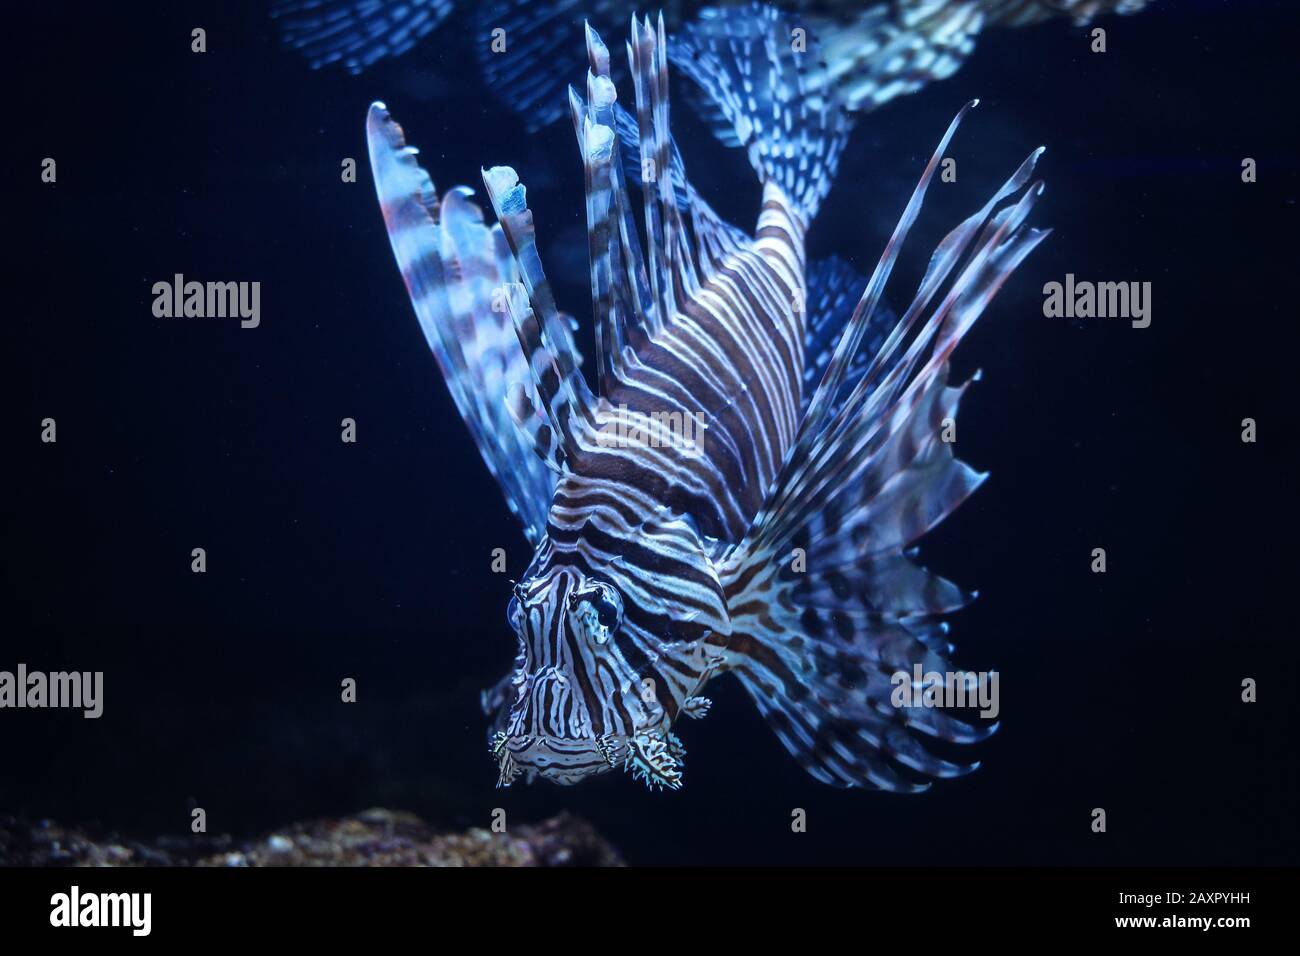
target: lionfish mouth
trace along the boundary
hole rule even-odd
[[[499,765],[498,787],[509,787],[522,772],[529,771],[561,785],[570,785],[588,777],[615,769],[624,769],[653,789],[679,789],[682,784],[682,763],[686,750],[676,735],[665,731],[646,729],[631,735],[607,734],[596,737],[575,738],[544,735],[508,735],[502,730],[493,737],[491,753]]]

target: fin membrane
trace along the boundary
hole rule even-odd
[[[622,7],[614,0],[489,0],[480,4],[475,13],[475,47],[485,83],[491,92],[521,118],[531,134],[568,115],[569,107],[565,89],[575,76],[581,76],[587,62],[582,42],[584,18],[613,22]]]
[[[824,259],[810,261],[806,268],[806,292],[807,326],[805,337],[805,362],[803,388],[803,412],[807,411],[810,401],[830,362],[836,346],[853,313],[867,280],[844,260],[835,255]],[[846,375],[847,381],[857,381],[865,371],[870,357],[882,347],[887,336],[897,323],[897,316],[887,308],[878,307],[872,318],[861,348],[855,355]],[[848,393],[842,385],[834,405],[839,405]]]
[[[454,0],[404,0],[400,3],[387,3],[382,0],[272,0],[271,14],[278,22],[284,43],[302,54],[314,69],[338,62],[355,75],[382,59],[400,56],[438,26],[452,10]]]
[[[825,68],[810,75],[810,87],[838,97],[850,112],[868,113],[899,97],[916,92],[932,82],[948,78],[958,70],[972,53],[978,36],[989,28],[1026,26],[1065,16],[1078,25],[1088,24],[1096,16],[1109,13],[1130,14],[1141,10],[1150,0],[895,0],[891,3],[874,3],[847,19],[810,14],[806,22],[819,41],[819,54]]]
[[[1113,14],[1127,15],[1139,12],[1149,4],[1152,0],[1055,0],[1051,3],[1046,3],[1041,0],[980,0],[988,24],[1015,27],[1039,23],[1058,16],[1069,16],[1076,26],[1087,25],[1096,15]],[[923,6],[928,0],[905,0],[906,5]]]
[[[811,83],[829,95],[836,95],[851,112],[869,112],[900,96],[916,92],[932,82],[950,77],[973,51],[976,37],[985,21],[980,0],[906,0],[896,5],[874,4],[847,22],[812,16],[808,22],[820,41],[820,54],[826,69],[814,74]]]

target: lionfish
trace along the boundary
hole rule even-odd
[[[868,112],[895,98],[952,75],[973,51],[976,39],[987,29],[1028,26],[1062,16],[1081,26],[1104,14],[1132,14],[1144,8],[1151,0],[779,0],[778,7],[800,14],[799,24],[816,35],[827,67],[822,75],[845,107],[856,112]],[[615,22],[631,13],[633,5],[625,0],[475,0],[472,27],[486,85],[521,115],[532,131],[561,118],[566,111],[563,90],[581,61],[578,49],[570,40],[576,18],[583,15],[596,23]],[[387,58],[402,56],[442,24],[457,5],[455,0],[272,0],[272,11],[286,44],[302,53],[314,68],[337,63],[356,74]],[[666,0],[663,9],[669,28],[675,30],[695,16],[709,18],[734,14],[734,4],[748,4],[751,0],[714,0],[711,7],[698,0]]]
[[[1024,224],[1043,184],[1029,182],[1040,147],[986,203],[940,242],[908,310],[898,318],[880,306],[886,280],[968,103],[943,135],[869,281],[856,276],[843,260],[808,263],[804,237],[831,183],[849,126],[838,103],[809,94],[783,19],[758,7],[700,24],[679,39],[687,71],[731,122],[761,186],[762,202],[753,236],[725,222],[692,186],[669,130],[668,65],[664,21],[633,18],[627,50],[636,110],[620,106],[605,44],[588,26],[585,96],[569,88],[569,106],[584,164],[595,350],[595,390],[584,379],[570,317],[560,311],[540,262],[525,186],[510,166],[488,168],[481,174],[497,223],[489,226],[463,185],[439,195],[383,103],[372,104],[367,122],[370,159],[389,238],[417,316],[459,410],[535,552],[507,606],[518,644],[513,672],[482,697],[501,786],[524,774],[566,784],[619,767],[656,788],[681,787],[684,747],[674,730],[679,718],[707,715],[706,684],[725,672],[737,676],[784,745],[816,779],[831,784],[912,792],[975,767],[940,758],[922,741],[975,742],[993,732],[941,710],[892,706],[891,674],[947,668],[947,615],[971,596],[916,564],[912,543],[953,511],[986,477],[958,460],[940,433],[966,388],[947,385],[949,357],[1011,271],[1047,234]],[[704,439],[693,443],[641,440],[686,417],[699,417]],[[629,184],[641,172],[643,226],[638,225]]]

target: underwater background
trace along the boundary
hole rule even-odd
[[[263,3],[47,4],[10,11],[10,142],[4,162],[19,214],[10,219],[7,348],[23,395],[8,413],[1,667],[105,672],[104,717],[42,710],[0,713],[0,813],[91,823],[139,834],[187,833],[193,807],[206,809],[209,830],[244,834],[374,806],[406,809],[444,827],[486,826],[494,807],[527,822],[567,809],[589,820],[634,864],[1275,864],[1300,862],[1297,832],[1294,467],[1297,186],[1295,3],[1158,0],[1137,16],[1103,18],[1109,52],[1090,54],[1088,33],[1065,22],[986,33],[958,74],[859,121],[810,240],[810,256],[838,254],[869,274],[932,148],[963,101],[982,99],[953,142],[959,181],[934,185],[886,297],[897,308],[920,278],[932,247],[1041,142],[1047,191],[1034,220],[1055,232],[1011,277],[955,356],[955,380],[982,369],[959,418],[961,457],[993,477],[920,546],[925,565],[981,596],[952,620],[957,665],[1001,673],[1002,730],[979,748],[980,771],[915,796],[827,789],[804,774],[730,677],[711,684],[709,718],[677,728],[689,752],[684,790],[658,795],[616,773],[567,789],[540,783],[498,791],[478,694],[504,674],[516,650],[504,606],[529,550],[454,408],[417,324],[387,241],[365,159],[364,116],[372,99],[388,102],[439,188],[480,184],[479,167],[510,163],[528,185],[543,257],[562,306],[579,315],[590,348],[582,165],[567,121],[533,134],[482,89],[466,20],[454,18],[406,55],[358,75],[308,68],[281,44]],[[695,186],[732,223],[752,226],[760,193],[741,152],[722,149],[678,97],[673,126]],[[1152,282],[1152,324],[1044,318],[1042,285],[1065,278]],[[154,319],[151,286],[173,277],[262,282],[261,321]],[[58,444],[39,444],[37,422],[57,419]],[[43,156],[58,158],[57,185],[38,181]],[[340,704],[340,680],[357,680],[358,703]],[[339,442],[341,418],[357,420],[357,444]],[[189,52],[193,27],[207,29],[208,53]],[[1089,830],[1092,808],[1107,808],[1108,833]],[[1259,421],[1259,442],[1240,441],[1242,418]],[[207,573],[190,573],[192,548],[207,549]],[[1245,677],[1259,681],[1259,703],[1241,703]],[[1242,183],[1242,158],[1258,160],[1259,182]],[[1108,572],[1090,573],[1094,547],[1107,549]],[[808,832],[791,833],[791,809],[807,810]],[[345,157],[358,160],[357,183],[339,181]],[[490,571],[496,547],[508,550],[508,573]]]

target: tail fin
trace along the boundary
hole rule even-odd
[[[762,180],[776,182],[810,222],[830,188],[849,130],[849,120],[837,101],[813,91],[805,74],[816,66],[806,32],[793,20],[773,8],[755,5],[705,10],[675,38],[671,56],[674,66],[693,80],[709,99],[695,104],[724,143],[745,147],[751,164]]]
[[[990,735],[994,726],[967,723],[942,710],[896,703],[897,674],[920,696],[912,670],[948,672],[947,624],[939,618],[963,606],[973,596],[913,563],[912,543],[951,513],[986,478],[955,458],[943,425],[954,420],[965,387],[947,387],[948,358],[1009,274],[1046,234],[1022,225],[1041,190],[1041,183],[1025,188],[1040,151],[1035,151],[983,208],[952,231],[937,248],[914,300],[845,399],[841,394],[858,346],[870,330],[879,293],[927,184],[955,128],[956,120],[931,162],[829,363],[801,424],[799,437],[744,540],[725,558],[721,575],[732,615],[733,633],[725,650],[726,666],[737,674],[783,743],[819,781],[911,792],[929,786],[918,777],[954,777],[976,767],[942,759],[920,744],[921,737],[966,744]],[[920,324],[905,350],[904,340]]]

